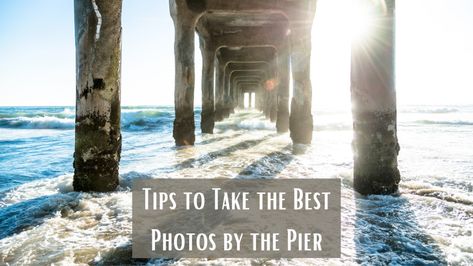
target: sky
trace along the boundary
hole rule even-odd
[[[396,78],[398,105],[417,104],[428,105],[443,104],[473,104],[473,20],[473,0],[397,0]],[[73,0],[0,0],[0,106],[31,105],[75,105],[75,62]],[[173,53],[174,31],[167,0],[123,0],[122,31],[122,105],[172,105],[174,92],[174,58]],[[311,76],[313,89],[313,106],[350,106],[350,43],[353,21],[353,0],[319,0],[312,32]],[[196,69],[195,104],[200,105],[200,84],[201,62],[200,52],[196,41]]]

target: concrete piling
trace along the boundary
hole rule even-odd
[[[395,0],[385,0],[386,5],[372,6],[374,27],[370,36],[366,36],[363,40],[352,42],[352,51],[351,92],[353,105],[353,120],[354,138],[353,142],[354,154],[354,189],[363,194],[388,194],[397,192],[400,178],[397,162],[399,147],[397,136],[397,119],[394,66],[395,44],[394,40],[395,28]]]
[[[76,60],[76,101],[74,171],[73,187],[75,191],[114,191],[118,184],[119,166],[121,148],[120,107],[121,34],[121,17],[122,1],[93,0],[89,1],[74,0]]]
[[[209,43],[207,42],[201,37],[200,40],[200,47],[202,54],[202,59],[203,63],[202,70],[202,104],[201,123],[201,127],[202,133],[208,133],[212,134],[214,127],[214,87],[215,53],[215,49],[211,47]]]

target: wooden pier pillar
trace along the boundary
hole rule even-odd
[[[253,98],[253,94],[250,90],[249,93],[249,106],[248,104],[249,108],[249,109],[253,109],[253,104],[252,106]]]
[[[284,47],[284,48],[278,50],[278,84],[277,107],[277,116],[276,127],[278,133],[286,133],[289,129],[289,73],[290,69],[289,58],[289,53],[288,48]]]
[[[201,37],[200,40],[200,47],[202,55],[203,66],[202,67],[202,102],[201,125],[201,129],[202,133],[208,133],[212,134],[213,132],[215,122],[214,121],[214,72],[215,68],[214,64],[215,60],[215,49],[207,42]]]
[[[215,121],[219,121],[223,120],[224,116],[224,109],[223,111],[224,105],[224,91],[223,87],[224,83],[224,65],[221,61],[220,58],[217,62],[216,71],[216,75],[217,81],[215,84],[215,108],[214,117]]]
[[[89,1],[74,0],[76,63],[76,100],[74,174],[73,185],[75,191],[114,191],[118,184],[119,166],[121,147],[120,114],[120,81],[121,59],[121,21],[122,1],[95,0]]]
[[[373,21],[374,28],[363,40],[353,41],[352,47],[351,91],[353,107],[353,120],[354,138],[353,142],[354,154],[354,188],[362,194],[388,194],[397,192],[400,178],[397,161],[399,146],[397,136],[397,120],[394,65],[395,49],[395,43],[394,39],[395,33],[395,0],[386,0],[384,5],[372,5]],[[371,0],[367,2],[372,4]]]
[[[238,89],[238,108],[243,109],[244,109],[244,93],[239,87]]]
[[[265,116],[266,119],[270,119],[271,111],[270,93],[265,88],[264,96],[263,94],[264,100],[264,107],[263,112]]]
[[[276,90],[270,92],[270,120],[271,122],[275,122],[277,121],[277,117],[278,109],[277,111],[278,106],[277,102],[278,100],[277,89],[274,89]]]
[[[260,87],[262,86],[260,84],[257,88],[256,92],[255,90],[256,101],[255,105],[256,109],[262,112],[263,110],[263,101],[264,89]]]
[[[173,136],[177,146],[193,145],[195,141],[194,102],[194,85],[195,81],[194,56],[194,39],[196,19],[191,13],[179,13],[178,15],[171,4],[171,15],[173,19],[175,30],[175,40],[174,44],[175,62],[175,91],[174,95],[175,105],[175,116],[173,132]]]
[[[311,27],[305,25],[293,28],[290,36],[292,52],[291,53],[291,62],[293,82],[293,95],[291,103],[291,109],[289,125],[290,129],[290,135],[293,143],[300,144],[310,144],[312,140],[313,120],[311,112],[312,90],[310,75],[311,36]]]

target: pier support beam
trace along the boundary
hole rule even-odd
[[[255,90],[256,101],[255,105],[256,109],[262,112],[263,110],[263,104],[264,100],[263,97],[264,93],[264,89],[263,89],[260,84],[257,88],[256,92]]]
[[[243,90],[238,90],[238,108],[240,109],[244,109],[244,94]]]
[[[196,20],[195,14],[189,11],[185,13],[177,13],[176,5],[170,5],[171,11],[171,15],[173,19],[175,30],[175,41],[174,45],[175,61],[175,92],[174,96],[175,102],[175,117],[173,131],[176,146],[194,145],[195,140],[194,104],[194,85],[195,81],[194,64],[194,39]]]
[[[362,41],[352,43],[351,93],[353,105],[353,118],[354,138],[353,142],[354,154],[354,189],[363,194],[388,194],[397,192],[400,179],[397,161],[399,146],[397,136],[397,122],[394,65],[394,54],[395,50],[394,31],[395,20],[394,16],[395,0],[385,0],[386,6],[372,6],[374,15],[373,19],[375,26],[372,32],[373,36],[368,36]]]
[[[202,104],[201,123],[201,127],[202,133],[208,133],[212,134],[213,132],[215,122],[214,121],[214,73],[215,65],[214,67],[215,57],[215,48],[211,48],[209,43],[207,42],[201,37],[200,40],[200,47],[202,55],[203,66],[202,67]]]
[[[114,191],[118,184],[119,166],[121,147],[120,114],[120,80],[121,58],[121,18],[122,0],[113,1],[103,0],[88,1],[74,0],[76,63],[76,100],[74,174],[73,186],[75,191]]]
[[[289,129],[289,73],[290,69],[289,60],[289,53],[288,48],[279,49],[278,60],[278,84],[277,107],[277,116],[276,127],[278,133],[286,133]]]
[[[312,90],[310,75],[311,36],[311,27],[307,26],[301,26],[297,28],[294,28],[290,36],[292,49],[291,56],[293,83],[293,95],[291,103],[291,111],[289,125],[291,138],[295,144],[310,144],[312,140],[313,120],[311,112]]]
[[[222,121],[224,118],[224,102],[225,98],[224,91],[224,68],[225,64],[219,59],[215,61],[217,61],[217,65],[215,70],[216,72],[216,78],[217,80],[215,84],[215,108],[214,117],[215,121]]]
[[[277,88],[276,88],[269,92],[270,96],[269,95],[270,107],[270,120],[271,122],[275,122],[277,121],[278,107],[278,93]]]

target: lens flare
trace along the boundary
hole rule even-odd
[[[265,81],[264,87],[266,91],[271,91],[277,87],[277,81],[274,79],[270,79]]]

